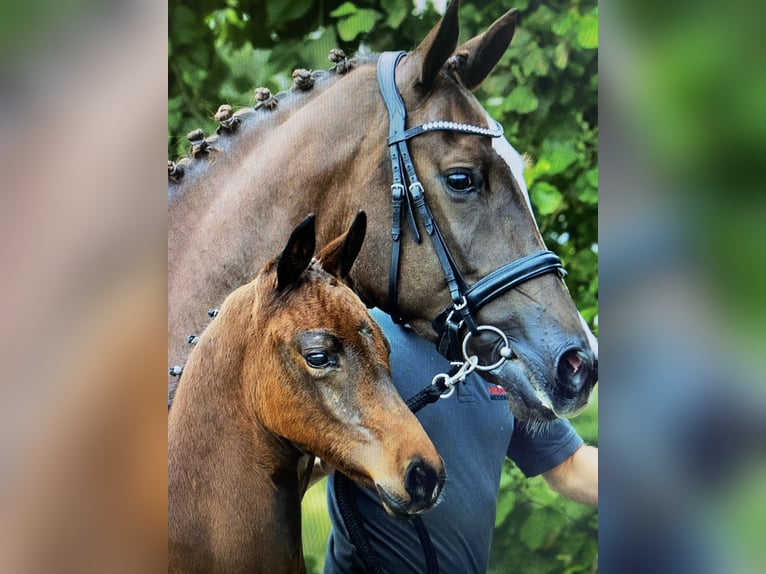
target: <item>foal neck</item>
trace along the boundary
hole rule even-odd
[[[219,314],[202,335],[187,364],[169,415],[168,445],[169,475],[169,546],[171,571],[187,571],[195,564],[205,571],[236,572],[258,571],[279,572],[303,572],[301,536],[300,504],[311,467],[310,462],[290,444],[267,430],[253,413],[248,387],[243,384],[242,375],[248,344],[257,343],[252,316],[256,299],[255,290],[251,284],[239,289],[227,299]]]

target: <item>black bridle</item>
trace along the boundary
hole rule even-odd
[[[450,121],[430,121],[406,130],[406,110],[395,81],[395,68],[405,52],[383,52],[379,58],[377,72],[379,88],[389,113],[390,125],[388,141],[393,177],[392,190],[392,250],[389,278],[388,311],[395,323],[404,323],[398,308],[398,280],[402,230],[402,214],[406,215],[415,242],[420,244],[421,238],[415,218],[417,214],[424,229],[430,237],[446,279],[452,303],[431,322],[438,336],[437,347],[440,353],[452,361],[464,360],[459,330],[465,325],[474,336],[480,329],[475,317],[480,308],[502,294],[526,281],[545,273],[557,272],[562,278],[565,274],[560,258],[553,252],[544,250],[527,255],[495,270],[472,285],[468,286],[454,260],[433,217],[424,195],[424,189],[417,176],[407,145],[409,139],[430,131],[449,131],[491,137],[502,137],[503,127],[495,121],[495,127],[486,128]]]

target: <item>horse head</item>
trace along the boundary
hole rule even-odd
[[[412,52],[388,59],[394,83],[387,86],[381,77],[381,93],[398,91],[406,111],[406,130],[388,137],[388,146],[408,147],[412,166],[420,184],[419,191],[411,186],[403,208],[410,215],[402,217],[399,262],[391,261],[387,294],[377,293],[378,303],[391,314],[412,325],[420,335],[435,342],[454,361],[477,355],[485,378],[503,386],[509,393],[511,408],[519,418],[542,420],[573,415],[584,406],[597,379],[597,357],[589,342],[589,335],[566,287],[558,258],[546,250],[526,195],[503,156],[501,132],[470,91],[478,87],[503,55],[513,36],[517,18],[515,9],[502,16],[484,33],[458,46],[457,1],[453,1],[442,19]],[[397,168],[395,158],[384,171],[388,184]],[[448,317],[460,339],[448,341]],[[396,104],[388,104],[390,123],[396,121]],[[418,193],[423,195],[430,214],[419,204]],[[462,298],[474,286],[474,298]],[[381,72],[383,55],[378,65],[378,76],[390,73]],[[401,171],[409,171],[406,160],[401,162]],[[437,230],[429,228],[430,215]]]
[[[360,211],[346,233],[332,241],[313,258],[315,245],[315,216],[308,216],[294,231],[280,256],[267,263],[255,284],[253,324],[258,336],[252,340],[259,347],[246,354],[245,379],[250,387],[255,415],[267,429],[305,451],[316,455],[359,483],[377,490],[386,509],[391,515],[413,515],[428,509],[438,500],[445,478],[444,465],[420,424],[398,395],[392,383],[388,361],[389,348],[385,337],[360,300],[344,283],[360,250],[366,231],[366,215]]]

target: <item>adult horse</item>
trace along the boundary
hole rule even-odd
[[[169,472],[169,571],[174,572],[258,572],[281,573],[305,571],[301,544],[300,503],[311,473],[314,453],[365,486],[377,489],[384,506],[391,515],[413,516],[435,505],[446,478],[443,463],[418,421],[405,405],[391,382],[386,339],[359,299],[343,282],[360,249],[365,233],[365,214],[359,213],[348,233],[332,242],[312,261],[315,244],[314,216],[308,217],[295,229],[281,255],[268,263],[252,282],[235,290],[225,301],[216,319],[202,333],[185,370],[169,416],[168,440]]]
[[[586,402],[597,379],[597,361],[580,317],[562,279],[560,260],[546,248],[523,193],[493,142],[502,142],[502,132],[471,93],[487,76],[511,42],[517,17],[514,9],[500,18],[484,33],[458,46],[458,2],[453,0],[442,19],[413,51],[348,60],[338,55],[331,73],[295,71],[296,87],[276,97],[262,91],[258,106],[232,115],[222,108],[219,135],[206,140],[194,133],[192,160],[169,165],[169,360],[178,373],[188,355],[187,337],[203,329],[206,309],[218,304],[229,291],[253,278],[261,252],[276,251],[277,231],[289,229],[309,210],[318,214],[320,242],[337,235],[358,209],[365,209],[369,218],[369,235],[351,275],[355,290],[369,306],[377,306],[411,326],[453,360],[465,362],[469,356],[477,355],[484,378],[507,389],[511,411],[521,419],[544,420],[575,414]]]

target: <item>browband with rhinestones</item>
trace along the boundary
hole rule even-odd
[[[472,125],[449,121],[430,121],[397,134],[391,136],[386,140],[389,146],[399,142],[408,140],[416,136],[429,131],[438,131],[436,130],[459,132],[475,135],[482,135],[495,138],[502,136],[504,132],[501,123],[495,122],[495,128],[486,128]]]

